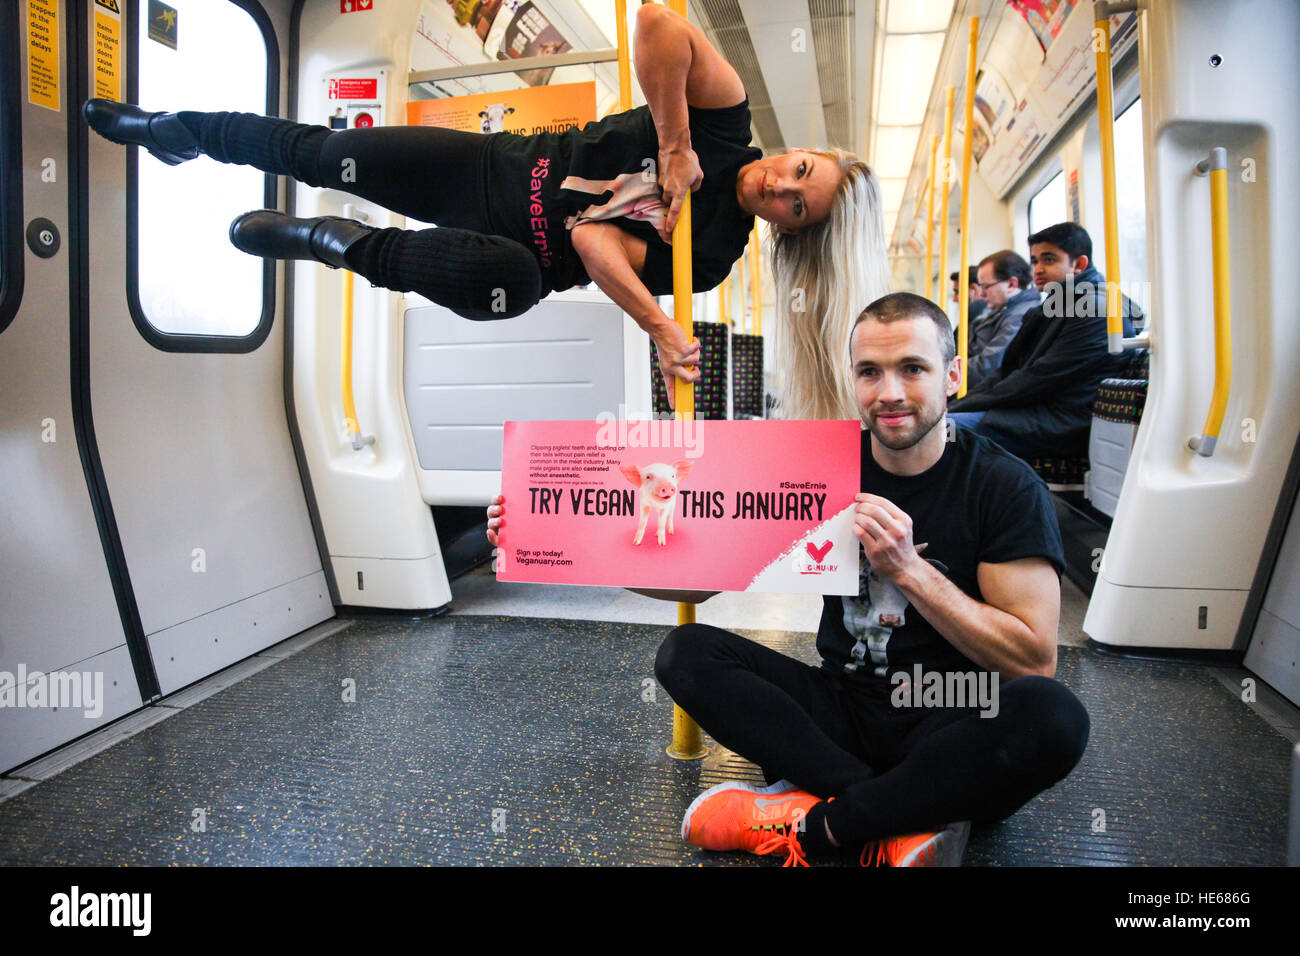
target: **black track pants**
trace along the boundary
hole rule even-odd
[[[827,851],[822,818],[842,847],[855,852],[870,840],[936,830],[959,820],[990,822],[1008,817],[1034,796],[1064,778],[1082,758],[1089,732],[1089,718],[1080,701],[1058,681],[1034,675],[999,684],[997,716],[983,718],[975,708],[894,708],[889,682],[864,687],[710,625],[689,624],[673,629],[657,654],[656,677],[677,703],[721,744],[760,765],[770,783],[783,778],[817,796],[836,800],[819,804],[808,814],[804,848],[811,853]]]
[[[441,228],[418,230],[380,229],[353,244],[344,256],[353,270],[376,285],[400,291],[414,291],[472,320],[507,318],[527,312],[545,294],[537,259],[524,245],[494,232],[483,211],[486,136],[434,127],[386,127],[337,131],[254,114],[225,112],[181,112],[180,119],[194,134],[203,153],[220,162],[250,165],[267,173],[290,176],[308,185],[342,190],[404,215],[436,224]]]

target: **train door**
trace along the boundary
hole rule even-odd
[[[84,391],[74,386],[75,372],[85,361],[84,327],[70,319],[75,273],[69,268],[77,238],[70,234],[69,185],[67,51],[65,39],[68,12],[62,2],[34,2],[0,8],[2,126],[3,228],[0,232],[0,379],[4,384],[0,426],[4,478],[0,482],[0,708],[0,770],[12,766],[139,707],[156,688],[115,533],[112,508],[102,485],[89,479],[85,465],[98,459]],[[62,679],[63,707],[51,706],[49,679]],[[78,700],[71,700],[73,674]]]
[[[275,22],[256,0],[220,3],[191,0],[26,0],[6,7],[5,58],[5,175],[21,176],[21,191],[5,194],[3,309],[13,317],[0,336],[0,374],[7,386],[0,407],[6,478],[0,485],[0,579],[4,579],[0,673],[74,671],[103,676],[102,722],[132,710],[332,616],[332,606],[285,418],[282,333],[275,320],[275,269],[225,246],[225,227],[237,212],[275,204],[274,180],[247,170],[226,170],[204,158],[175,169],[89,134],[79,108],[89,95],[141,103],[150,108],[230,108],[278,112],[281,68],[277,36],[288,36],[288,4],[280,4]],[[0,770],[94,729],[78,711],[44,705],[0,709]]]

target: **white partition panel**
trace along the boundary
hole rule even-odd
[[[1147,160],[1149,251],[1152,283],[1150,392],[1084,628],[1095,641],[1118,645],[1226,649],[1232,646],[1300,423],[1297,395],[1300,347],[1289,247],[1300,196],[1290,162],[1300,144],[1294,109],[1300,94],[1300,69],[1292,45],[1300,30],[1300,7],[1289,0],[1255,0],[1234,4],[1231,17],[1213,0],[1172,0],[1144,7],[1140,53]],[[1214,368],[1209,182],[1192,169],[1214,146],[1227,148],[1233,355],[1231,395],[1214,456],[1202,457],[1188,450],[1188,437],[1200,434],[1210,405]]]
[[[553,294],[520,318],[491,322],[470,322],[442,307],[411,297],[405,311],[405,402],[425,500],[435,504],[485,505],[499,489],[503,423],[510,420],[563,420],[594,419],[603,412],[617,416],[649,412],[649,339],[622,310],[601,292],[576,290]]]

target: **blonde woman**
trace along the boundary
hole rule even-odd
[[[697,381],[700,350],[660,308],[654,296],[672,293],[671,236],[686,191],[693,192],[693,275],[696,292],[716,287],[743,253],[757,215],[806,253],[779,253],[779,288],[804,288],[808,313],[791,315],[796,327],[788,380],[800,396],[818,393],[825,377],[813,339],[838,334],[883,288],[857,274],[864,264],[884,266],[883,242],[876,264],[861,249],[881,233],[874,180],[867,168],[844,154],[797,150],[766,158],[751,143],[749,102],[738,75],[694,25],[659,4],[639,8],[634,54],[647,105],[556,134],[472,133],[432,127],[381,127],[338,131],[254,114],[219,112],[148,113],[134,106],[93,98],[83,108],[90,127],[112,142],[143,146],[164,163],[175,164],[205,154],[220,162],[245,164],[315,186],[339,189],[440,228],[423,230],[377,229],[336,217],[294,219],[266,209],[240,215],[231,225],[231,241],[244,252],[271,258],[312,260],[355,271],[377,286],[418,293],[469,319],[492,320],[521,315],[549,293],[593,281],[652,337],[664,376]],[[803,328],[813,322],[828,326],[816,335]],[[820,418],[823,405],[806,404]]]
[[[879,183],[869,167],[850,153],[836,150],[815,152],[838,166],[842,175],[827,218],[800,230],[773,229],[772,266],[777,288],[777,365],[783,376],[782,417],[788,419],[859,419],[859,413],[850,370],[849,346],[851,329],[863,309],[888,291],[888,270]]]

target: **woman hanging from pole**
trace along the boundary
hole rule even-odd
[[[767,159],[752,145],[747,95],[738,75],[695,26],[660,4],[640,6],[633,54],[647,105],[556,134],[470,133],[433,127],[386,127],[337,131],[254,114],[219,112],[149,113],[131,105],[93,98],[83,108],[90,127],[111,142],[141,146],[170,165],[205,154],[220,162],[244,164],[314,186],[341,190],[440,228],[419,230],[379,229],[334,216],[299,220],[266,209],[242,214],[231,224],[231,242],[245,252],[269,258],[312,260],[358,273],[377,286],[418,293],[470,320],[518,317],[549,293],[593,281],[653,338],[663,375],[696,382],[701,348],[661,311],[653,296],[672,292],[670,236],[686,191],[693,192],[693,279],[696,292],[716,287],[743,252],[756,215],[772,224],[781,325],[789,325],[779,353],[789,390],[785,417],[854,417],[848,370],[848,330],[860,309],[885,291],[885,257],[878,184],[870,168],[847,152],[797,149]]]

